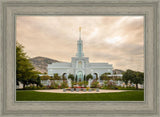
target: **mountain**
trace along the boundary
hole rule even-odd
[[[118,69],[114,69],[113,72],[113,73],[120,74],[121,74],[125,71]]]
[[[48,64],[55,63],[56,62],[60,62],[60,61],[48,58],[44,57],[39,57],[41,56],[32,58],[29,59],[32,64],[35,68],[36,70],[42,73],[43,73],[47,72],[47,68]]]

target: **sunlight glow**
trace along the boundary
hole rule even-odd
[[[111,38],[107,38],[106,41],[107,43],[112,44],[121,43],[122,39],[122,37],[118,36]]]
[[[87,39],[89,40],[93,38],[97,35],[98,31],[98,28],[95,28],[93,32],[89,35]]]

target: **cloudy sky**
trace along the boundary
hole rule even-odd
[[[83,45],[84,55],[89,58],[90,62],[105,62],[113,64],[114,69],[123,69],[121,70],[131,69],[139,71],[144,71],[144,50],[143,52],[144,44],[144,21],[143,16],[18,16],[16,22],[16,40],[24,46],[24,50],[30,58],[40,56],[46,57],[66,62],[70,62],[72,57],[76,55],[77,47],[77,41],[79,38],[79,27],[82,27],[82,32],[81,36],[83,41]]]

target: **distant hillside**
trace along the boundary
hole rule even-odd
[[[118,69],[114,69],[113,72],[113,73],[120,74],[121,74],[125,71]]]
[[[33,57],[35,58],[31,58],[29,59],[32,64],[35,68],[36,70],[42,73],[43,73],[47,72],[47,68],[48,64],[49,64],[57,62],[61,62],[60,61],[48,58],[44,57]]]

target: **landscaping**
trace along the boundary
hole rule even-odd
[[[74,88],[74,89],[78,88],[82,88],[82,89],[86,88],[86,89],[90,88],[95,89],[93,88],[105,89],[120,90],[137,90],[135,86],[127,85],[126,87],[122,86],[118,86],[115,82],[115,81],[110,80],[106,81],[108,80],[102,81],[101,85],[97,80],[93,80],[91,84],[90,83],[90,87],[88,87],[88,81],[78,82],[71,81],[70,87],[69,86],[67,80],[50,80],[50,85],[44,85],[40,84],[40,86],[31,85],[24,87],[26,88],[22,90],[43,90],[48,89],[46,90],[51,89],[68,89],[69,87],[69,89]],[[138,90],[144,90],[142,89],[144,88],[140,89]],[[23,89],[19,89],[17,90],[21,90]]]

